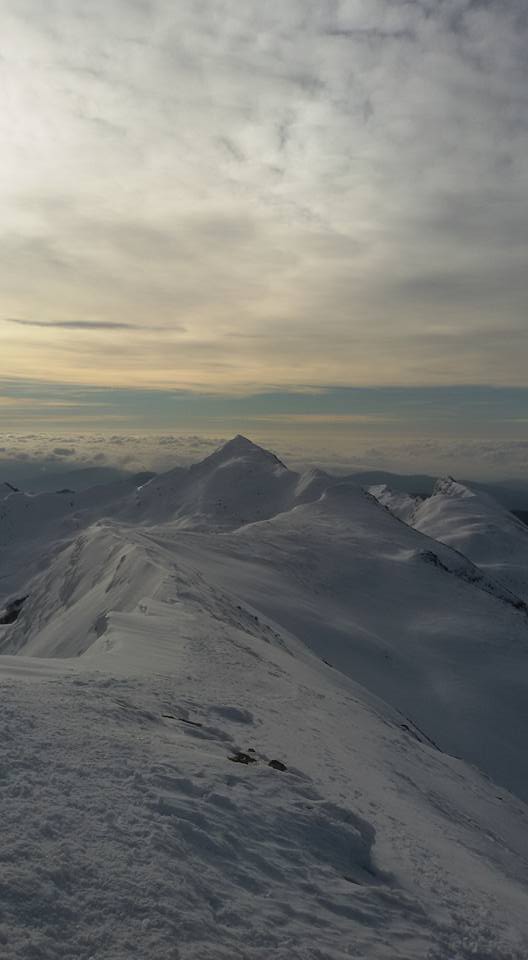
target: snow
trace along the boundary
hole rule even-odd
[[[376,484],[368,487],[368,491],[380,503],[388,508],[397,517],[407,523],[412,523],[412,519],[414,514],[421,502],[421,498],[417,497],[413,497],[406,493],[392,490],[387,484]]]
[[[438,481],[432,496],[419,505],[415,511],[411,522],[415,528],[461,551],[482,569],[498,580],[524,600],[528,600],[528,527],[484,492],[477,492],[448,478]]]
[[[47,515],[50,499],[32,498],[33,524],[16,526],[20,506],[8,506],[1,574],[26,600],[15,623],[1,627],[0,688],[2,816],[0,945],[9,959],[97,960],[221,958],[331,960],[524,960],[528,952],[528,845],[526,733],[526,613],[505,585],[450,547],[409,526],[357,487],[317,472],[301,477],[242,437],[192,469],[175,471],[117,495],[93,491],[74,513]],[[235,763],[238,750],[256,762]]]

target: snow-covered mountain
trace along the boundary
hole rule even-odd
[[[528,600],[528,527],[486,493],[474,490],[449,478],[438,480],[431,497],[424,499],[408,497],[404,494],[392,492],[387,488],[371,488],[371,492],[395,514],[418,530],[454,548],[467,556],[484,571],[495,578],[523,599]]]
[[[241,436],[203,461],[141,482],[129,480],[84,492],[28,496],[11,491],[1,502],[0,713],[5,729],[2,771],[5,793],[1,936],[10,957],[153,958],[362,958],[406,960],[523,960],[528,954],[528,762],[527,758],[528,614],[515,582],[504,575],[513,536],[501,509],[486,505],[494,562],[448,537],[458,529],[443,501],[472,501],[471,495],[439,488],[429,501],[377,489],[376,496],[318,470],[301,475]]]
[[[279,511],[291,506],[292,494],[298,475],[292,472],[273,454],[264,450],[242,436],[237,436],[204,460],[187,468],[178,468],[156,477],[138,490],[134,502],[124,506],[124,515],[129,519],[150,522],[178,521],[183,527],[233,529],[245,523],[275,515]]]
[[[378,484],[374,485],[370,485],[367,489],[378,502],[385,506],[397,517],[407,523],[411,523],[415,512],[417,508],[424,498],[416,496],[412,496],[407,493],[394,490],[385,484]]]
[[[0,499],[0,602],[26,583],[30,575],[48,564],[51,555],[62,550],[77,533],[103,517],[110,517],[122,510],[135,495],[138,486],[146,477],[142,474],[77,492],[72,489],[64,488],[51,492],[32,494],[12,489],[10,485],[6,485],[5,496]]]

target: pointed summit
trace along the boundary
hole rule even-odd
[[[222,451],[237,454],[243,454],[258,451],[262,451],[262,448],[243,435],[238,434],[220,447],[218,452]]]
[[[239,458],[272,462],[276,465],[286,468],[283,462],[270,451],[256,444],[241,434],[238,434],[218,448],[215,452],[205,459],[202,463],[212,464],[216,464]]]

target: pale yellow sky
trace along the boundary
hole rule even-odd
[[[0,69],[5,100],[0,119],[1,258],[0,376],[58,383],[240,393],[342,386],[485,384],[522,387],[526,382],[528,213],[525,24],[517,5],[360,0],[268,2],[112,2],[42,4],[36,0],[5,0]]]

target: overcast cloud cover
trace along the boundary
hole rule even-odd
[[[202,395],[295,393],[310,396],[340,387],[490,385],[501,388],[525,385],[527,348],[528,176],[528,9],[524,0],[209,0],[89,0],[4,0],[0,64],[3,91],[1,177],[1,375],[24,382],[188,391]],[[7,428],[31,412],[31,398],[0,387],[0,411]],[[516,438],[526,436],[526,394],[516,409]],[[86,397],[76,423],[88,422],[93,412]],[[351,394],[348,416],[360,417]],[[390,434],[390,405],[382,412]],[[286,400],[278,414],[292,413]]]

